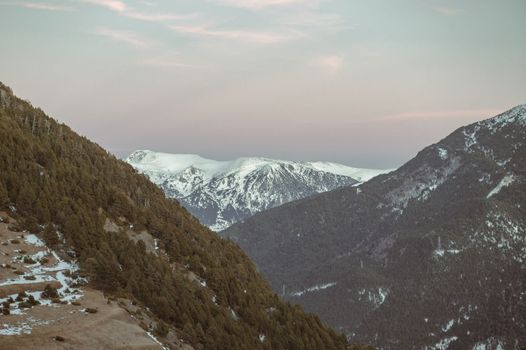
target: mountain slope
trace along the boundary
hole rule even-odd
[[[298,162],[275,160],[263,158],[241,158],[231,161],[217,161],[206,159],[196,155],[184,155],[170,154],[147,151],[135,151],[125,160],[140,172],[148,176],[151,180],[162,188],[168,197],[175,198],[204,224],[217,231],[223,230],[235,222],[241,221],[261,211],[295,200],[367,180],[385,171],[353,168],[338,164],[326,162]]]
[[[252,217],[242,224],[234,225],[224,233],[237,242],[255,261],[276,291],[283,292],[286,299],[299,303],[332,325],[346,332],[351,339],[368,342],[385,349],[416,348],[439,349],[517,349],[526,343],[526,208],[526,105],[522,105],[493,118],[457,130],[442,141],[423,150],[413,159],[394,172],[374,178],[358,187],[345,188],[287,204]]]
[[[235,244],[222,239],[204,227],[175,201],[166,199],[162,191],[127,164],[113,157],[97,145],[48,117],[42,111],[15,97],[9,88],[0,83],[0,204],[17,222],[16,231],[27,230],[41,239],[67,262],[79,266],[78,275],[89,280],[88,287],[103,291],[107,296],[127,298],[145,309],[160,325],[163,342],[171,346],[170,335],[198,349],[346,349],[345,339],[323,325],[316,317],[306,314],[299,308],[282,303],[259,275],[251,262]],[[3,316],[9,320],[17,315]]]

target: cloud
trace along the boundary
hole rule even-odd
[[[159,13],[147,13],[139,11],[126,5],[123,1],[117,0],[83,0],[84,2],[99,6],[104,7],[117,13],[122,16],[124,16],[133,19],[150,22],[162,22],[174,20],[183,20],[195,18],[201,15],[196,13],[188,14],[181,14]]]
[[[252,43],[261,44],[272,44],[284,42],[305,36],[305,34],[296,31],[287,33],[265,32],[261,31],[239,30],[229,30],[213,29],[207,26],[174,25],[170,25],[169,28],[179,33],[201,37],[206,37],[224,39],[229,39],[240,40]]]
[[[344,63],[344,57],[339,55],[326,55],[328,56],[324,56],[320,57],[314,61],[314,64],[321,68],[325,71],[331,74],[335,74],[340,71],[343,67]]]
[[[127,31],[123,31],[106,28],[99,28],[94,31],[94,34],[108,38],[118,42],[124,43],[137,48],[147,48],[152,46],[152,43],[134,33]]]
[[[283,6],[300,5],[306,5],[313,6],[318,4],[322,0],[217,0],[215,1],[225,5],[242,8],[253,10],[258,10],[263,9],[269,7]]]
[[[337,32],[355,27],[354,25],[347,24],[342,16],[338,14],[328,13],[320,13],[312,11],[306,11],[298,13],[285,16],[277,21],[282,25],[298,27],[313,28],[326,31]]]
[[[127,11],[123,13],[123,15],[130,18],[144,21],[155,22],[161,22],[173,20],[185,20],[199,17],[199,14],[176,15],[174,14],[149,14],[133,11]]]
[[[127,5],[123,2],[119,0],[84,0],[84,2],[104,7],[113,11],[119,12],[123,12],[127,10],[128,9]]]
[[[438,7],[434,7],[433,10],[434,11],[439,14],[445,16],[449,17],[456,16],[462,13],[462,10],[458,8],[444,6],[440,6]]]
[[[18,6],[30,9],[40,10],[53,11],[73,11],[73,8],[65,6],[46,3],[36,2],[32,3],[22,2],[9,2],[7,3],[1,3],[0,5],[7,5]]]

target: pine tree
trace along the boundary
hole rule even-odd
[[[0,180],[0,208],[4,208],[8,204],[9,200],[8,193],[3,181]]]
[[[169,331],[168,325],[164,322],[161,320],[160,320],[154,329],[154,333],[158,336],[163,338],[167,336]]]
[[[44,241],[45,241],[48,246],[52,247],[58,244],[59,242],[58,236],[55,229],[52,224],[47,224],[44,229],[43,234]]]

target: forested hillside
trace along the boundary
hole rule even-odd
[[[78,260],[82,273],[89,277],[90,285],[111,295],[126,296],[147,307],[187,342],[198,349],[346,349],[345,338],[324,326],[315,316],[307,314],[299,307],[282,303],[260,276],[251,262],[235,244],[221,238],[204,227],[174,200],[166,199],[162,191],[127,164],[115,158],[97,145],[49,117],[41,110],[14,96],[9,88],[0,83],[0,207],[9,211],[21,224],[22,228],[39,235],[50,246]],[[152,237],[153,245],[149,246],[147,240],[139,237]]]

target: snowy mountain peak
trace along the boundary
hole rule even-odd
[[[260,211],[312,195],[365,181],[387,171],[356,168],[329,162],[301,162],[278,160],[260,157],[245,157],[227,161],[210,160],[194,154],[172,154],[140,150],[132,153],[126,161],[161,187],[169,197],[176,198],[203,223],[215,230],[221,230]]]
[[[499,129],[506,126],[515,124],[517,125],[526,126],[526,104],[521,104],[507,111],[492,118],[476,123],[482,126],[492,129]]]

